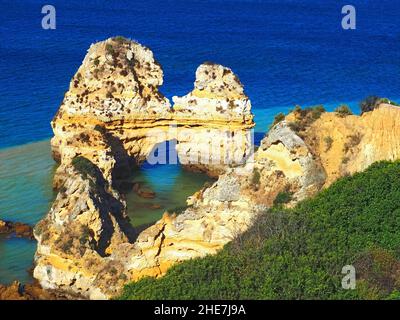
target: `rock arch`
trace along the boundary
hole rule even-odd
[[[197,165],[210,172],[221,173],[229,162],[233,165],[242,164],[251,153],[252,145],[250,131],[254,125],[250,101],[244,92],[243,87],[238,78],[230,69],[217,64],[207,63],[200,66],[197,70],[193,91],[182,97],[173,97],[174,105],[162,95],[159,89],[163,82],[163,72],[149,49],[135,42],[120,38],[112,38],[91,46],[81,66],[73,78],[59,110],[52,122],[53,131],[52,148],[54,157],[67,164],[76,154],[80,154],[84,148],[81,143],[74,151],[74,146],[79,144],[79,140],[89,137],[96,128],[100,128],[119,141],[128,155],[138,164],[147,157],[154,146],[166,140],[176,139],[178,143],[177,149],[179,157],[189,165]],[[204,155],[197,161],[190,158],[194,154]],[[102,168],[101,161],[93,161]]]

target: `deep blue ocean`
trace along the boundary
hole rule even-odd
[[[134,39],[151,48],[164,69],[165,81],[161,91],[168,97],[185,94],[192,89],[195,70],[203,61],[213,61],[231,67],[238,75],[252,101],[257,123],[256,131],[265,131],[274,114],[299,104],[303,106],[321,104],[331,108],[340,103],[348,103],[356,110],[359,101],[369,95],[385,96],[394,100],[400,98],[400,2],[395,0],[351,0],[357,11],[357,30],[345,30],[341,29],[341,8],[350,1],[330,0],[168,0],[104,1],[86,0],[50,1],[18,0],[10,1],[0,0],[0,148],[44,139],[51,136],[50,121],[58,108],[71,78],[81,63],[90,44],[111,36],[121,35]],[[41,9],[44,4],[54,4],[57,15],[57,30],[43,30],[41,26]]]
[[[351,0],[357,11],[357,30],[343,30],[341,26],[341,9],[349,1],[333,0],[194,0],[69,1],[0,0],[0,150],[0,219],[25,222],[33,225],[47,213],[55,195],[52,190],[52,176],[56,166],[50,155],[49,139],[52,134],[49,123],[56,112],[72,77],[81,63],[90,44],[112,36],[121,35],[134,39],[151,48],[164,70],[164,84],[160,90],[168,97],[187,94],[193,87],[196,67],[204,61],[213,61],[229,67],[239,76],[252,103],[259,136],[266,131],[274,115],[279,112],[285,112],[297,104],[304,106],[323,104],[329,111],[341,103],[347,103],[358,113],[358,102],[370,95],[382,96],[400,102],[400,2],[396,0]],[[128,213],[136,225],[156,221],[164,211],[184,206],[186,197],[200,188],[207,179],[171,166],[159,166],[155,168],[144,167],[134,174],[135,180],[154,190],[158,196],[151,203],[132,194],[127,197]],[[31,267],[36,246],[35,241],[0,236],[0,283],[9,283],[17,279],[24,283],[33,280],[27,270]],[[41,10],[44,4],[54,5],[57,13],[57,30],[43,30],[41,26],[42,15]]]

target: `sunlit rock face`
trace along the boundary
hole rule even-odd
[[[230,165],[242,165],[252,152],[252,143],[250,129],[253,125],[253,116],[251,112],[251,104],[249,98],[245,95],[243,87],[238,78],[230,69],[214,63],[205,63],[198,67],[193,91],[182,97],[173,97],[173,108],[175,119],[181,123],[193,124],[193,130],[184,130],[178,133],[177,139],[179,143],[177,147],[178,156],[183,164],[200,169],[210,163],[207,169],[216,175],[224,172],[225,168]]]
[[[326,113],[322,114],[321,118],[314,122],[307,132],[306,141],[315,154],[319,155],[322,164],[327,174],[326,187],[340,177],[362,171],[369,167],[372,163],[382,160],[395,160],[400,158],[400,109],[399,107],[383,103],[373,111],[365,113],[360,116],[354,115],[350,115],[342,117],[334,113]],[[326,139],[329,137],[332,141],[331,145],[327,146]]]

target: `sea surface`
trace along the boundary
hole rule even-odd
[[[50,207],[55,195],[52,190],[52,179],[54,172],[55,164],[51,157],[49,141],[42,141],[0,150],[0,219],[11,221],[18,221],[34,225],[43,217]],[[24,283],[30,281],[31,277],[27,270],[32,266],[33,257],[36,249],[36,242],[32,240],[21,239],[0,235],[0,283],[7,284],[14,280],[18,280]]]
[[[341,25],[341,9],[349,1],[333,0],[169,0],[101,1],[53,0],[48,3],[55,6],[57,21],[56,30],[45,30],[41,28],[43,1],[26,0],[0,1],[0,218],[34,224],[47,212],[54,195],[50,185],[55,166],[51,159],[48,139],[53,135],[49,123],[56,112],[69,85],[69,81],[81,63],[90,44],[118,34],[134,39],[151,48],[164,70],[164,84],[160,90],[168,97],[184,95],[192,89],[197,66],[205,61],[213,61],[229,67],[239,76],[252,102],[258,136],[265,132],[275,113],[285,112],[297,104],[304,106],[322,104],[330,111],[342,102],[350,105],[354,112],[358,112],[358,103],[371,94],[400,101],[400,2],[392,0],[352,0],[357,12],[357,30],[342,30]],[[141,180],[156,192],[156,198],[151,202],[161,204],[161,209],[150,209],[147,202],[132,195],[127,199],[138,221],[148,223],[160,216],[165,209],[184,206],[185,197],[199,188],[206,180],[205,176],[186,173],[176,166],[163,166],[151,168],[144,166],[134,179]],[[0,282],[9,282],[15,279],[26,281],[30,279],[26,269],[30,267],[35,249],[35,241],[1,237],[0,242]]]

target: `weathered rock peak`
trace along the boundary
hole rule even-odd
[[[69,90],[65,96],[60,112],[66,112],[72,115],[83,115],[95,117],[100,121],[107,122],[124,119],[143,117],[146,113],[162,115],[169,112],[170,102],[157,90],[163,83],[163,72],[160,65],[155,59],[151,50],[135,42],[120,37],[116,37],[91,45],[82,64],[71,81]]]
[[[196,78],[193,91],[183,97],[173,97],[174,105],[174,110],[185,113],[192,112],[196,114],[200,114],[206,117],[213,115],[223,118],[238,119],[242,119],[246,123],[251,123],[252,119],[251,110],[251,104],[249,99],[244,93],[243,86],[237,76],[229,68],[208,62],[199,66],[196,72]]]

